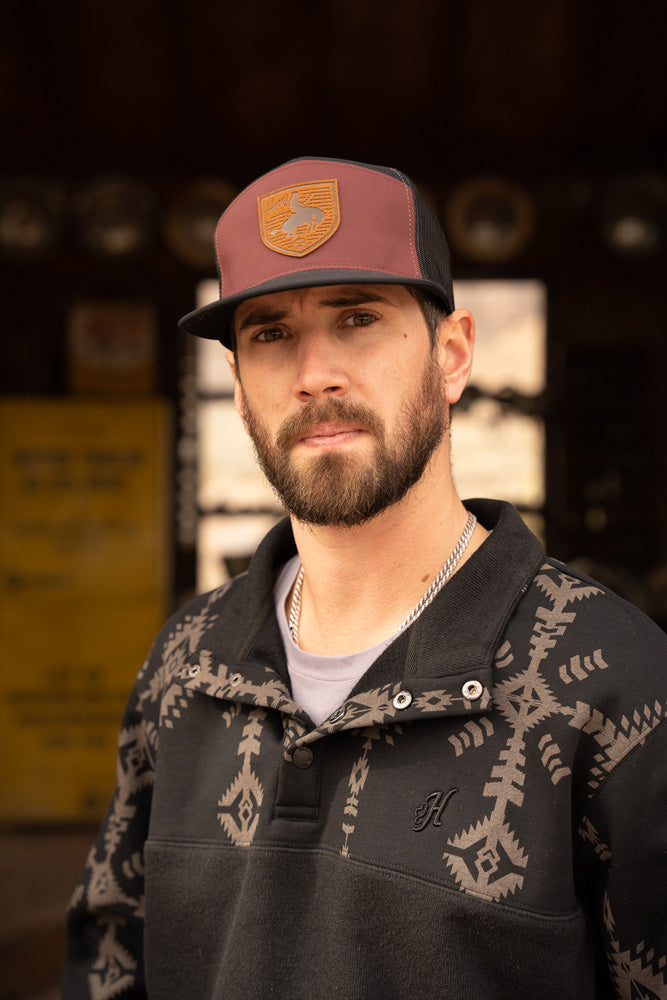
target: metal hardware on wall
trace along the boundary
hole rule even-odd
[[[236,195],[236,189],[226,182],[215,178],[197,180],[183,190],[174,200],[167,210],[164,226],[164,237],[171,251],[183,262],[199,270],[214,272],[215,264],[213,243],[215,228],[219,217]]]
[[[76,192],[73,198],[73,206],[79,238],[86,248],[100,254],[114,258],[126,257],[145,250],[154,238],[157,203],[154,193],[147,186],[133,178],[123,177],[105,177],[93,181],[85,187]]]
[[[600,213],[601,234],[608,248],[618,255],[629,257],[644,257],[658,253],[664,245],[667,222],[667,178],[653,173],[644,173],[613,180],[607,185]]]
[[[62,187],[57,181],[24,177],[10,177],[0,183],[0,254],[16,262],[27,262],[38,261],[56,250],[61,237],[65,204],[65,195]]]
[[[492,264],[509,261],[524,251],[532,238],[535,227],[535,207],[532,199],[526,191],[514,183],[502,178],[483,177],[470,180],[455,188],[448,199],[445,212],[445,229],[453,247],[473,261]]]

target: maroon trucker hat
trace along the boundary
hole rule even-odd
[[[449,250],[439,222],[410,179],[396,169],[336,159],[303,157],[283,164],[246,187],[225,210],[216,227],[215,247],[220,289],[219,300],[189,313],[178,322],[181,329],[201,337],[218,340],[232,348],[230,321],[236,306],[247,298],[294,288],[332,284],[387,283],[419,286],[439,297],[449,312],[454,309]]]

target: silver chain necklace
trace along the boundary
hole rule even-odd
[[[473,513],[469,513],[465,528],[450,556],[420,600],[410,612],[397,631],[402,631],[416,619],[432,602],[451,576],[463,555],[473,534],[477,519]],[[304,568],[301,566],[295,585],[291,603],[288,624],[290,633],[295,644],[299,646],[299,632],[304,574]]]

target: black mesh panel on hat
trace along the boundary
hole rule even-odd
[[[424,278],[444,288],[447,293],[447,306],[450,311],[454,311],[454,297],[451,276],[450,252],[440,223],[415,186],[408,177],[397,170],[398,175],[413,191],[416,216],[416,250],[419,263]]]

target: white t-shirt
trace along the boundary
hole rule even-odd
[[[346,698],[359,679],[376,659],[396,639],[395,634],[368,649],[340,656],[324,656],[313,654],[301,649],[292,639],[285,610],[285,603],[300,568],[300,560],[297,554],[285,564],[276,582],[274,590],[276,614],[284,644],[294,700],[304,709],[316,725],[321,724]]]

